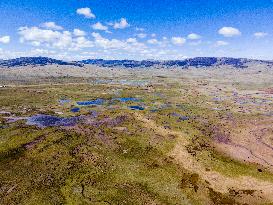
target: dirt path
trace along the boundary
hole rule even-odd
[[[154,132],[163,136],[174,135],[178,137],[177,143],[172,151],[171,150],[170,156],[174,157],[176,161],[186,169],[194,173],[197,173],[203,179],[209,182],[211,188],[218,192],[224,193],[228,193],[228,189],[241,190],[256,190],[258,196],[262,198],[267,201],[273,202],[273,183],[256,179],[256,178],[248,176],[242,176],[234,178],[229,177],[225,176],[218,172],[214,171],[207,171],[205,167],[200,163],[196,161],[194,157],[187,152],[186,147],[189,143],[186,136],[183,132],[168,130],[163,127],[156,124],[153,120],[145,118],[142,114],[136,113],[135,116],[136,119],[142,122],[145,127],[153,130]]]

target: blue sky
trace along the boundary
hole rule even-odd
[[[92,58],[119,59],[179,59],[200,56],[216,56],[243,57],[261,59],[273,59],[273,0],[201,0],[197,1],[189,0],[126,0],[108,1],[102,0],[0,0],[0,58],[12,58],[22,56],[47,56],[61,59],[72,60]]]

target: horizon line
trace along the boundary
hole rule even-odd
[[[253,58],[241,57],[230,57],[224,56],[220,57],[210,56],[200,56],[192,57],[177,59],[143,59],[139,60],[133,59],[114,59],[96,58],[89,58],[78,60],[70,60],[55,58],[47,56],[20,56],[20,57],[4,59],[0,59],[1,60],[5,61],[10,60],[14,60],[22,58],[46,58],[50,59],[63,61],[68,62],[78,62],[88,60],[98,60],[117,61],[134,61],[138,62],[145,61],[182,61],[191,59],[202,58],[219,58],[217,59],[223,58],[240,59],[258,61],[266,61],[273,62],[273,59],[270,60],[266,59]]]

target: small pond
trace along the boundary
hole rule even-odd
[[[76,107],[73,108],[72,107],[70,111],[74,113],[80,112],[80,108]]]
[[[103,99],[95,99],[97,100],[87,101],[81,101],[77,102],[77,105],[83,106],[96,105],[101,105],[106,101]]]
[[[132,110],[143,110],[146,109],[140,106],[130,106],[128,107]]]
[[[50,115],[46,115],[38,114],[40,115],[35,115],[28,118],[27,121],[26,125],[34,125],[40,127],[46,127],[63,126],[72,126],[76,125],[79,120],[79,117],[59,117]]]

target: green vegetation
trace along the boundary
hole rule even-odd
[[[256,192],[250,189],[234,190],[225,193],[214,188],[210,181],[206,180],[204,176],[186,169],[170,154],[179,141],[178,136],[169,134],[160,134],[136,118],[133,114],[137,113],[168,131],[174,131],[183,133],[188,144],[185,149],[194,160],[209,171],[213,171],[230,178],[246,176],[273,183],[272,173],[263,168],[263,172],[258,171],[259,166],[238,161],[227,156],[223,153],[216,151],[214,146],[216,130],[224,133],[231,129],[227,121],[227,113],[240,123],[244,120],[251,120],[255,115],[238,113],[232,110],[233,102],[227,101],[216,103],[212,102],[210,95],[199,90],[195,86],[191,89],[179,80],[187,78],[173,78],[173,81],[163,75],[157,78],[157,83],[140,86],[133,86],[118,84],[111,85],[99,84],[87,84],[91,79],[81,79],[79,84],[74,82],[80,79],[67,78],[56,78],[54,82],[62,84],[49,84],[37,85],[29,82],[25,85],[4,88],[0,90],[0,106],[2,111],[12,112],[0,114],[0,204],[152,204],[249,204],[244,201],[244,197],[254,197]],[[81,121],[72,127],[40,127],[27,125],[24,119],[13,122],[8,122],[11,117],[28,117],[38,114],[43,114],[66,117],[70,116],[89,116],[91,111],[96,111],[98,115],[85,121]],[[78,106],[77,101],[94,100],[100,98],[106,102],[101,105]],[[118,97],[133,97],[141,100],[138,102],[124,102],[112,101]],[[144,111],[129,110],[129,105],[139,105],[145,107]],[[211,108],[218,105],[231,108],[229,109],[216,111]],[[71,107],[80,107],[80,111],[75,113],[70,112]],[[64,104],[59,103],[60,98],[72,100]],[[265,197],[261,201],[265,204],[269,200]],[[65,84],[66,79],[72,84]],[[149,81],[148,77],[141,80]],[[200,82],[201,87],[206,84]],[[48,80],[53,82],[54,78]]]

